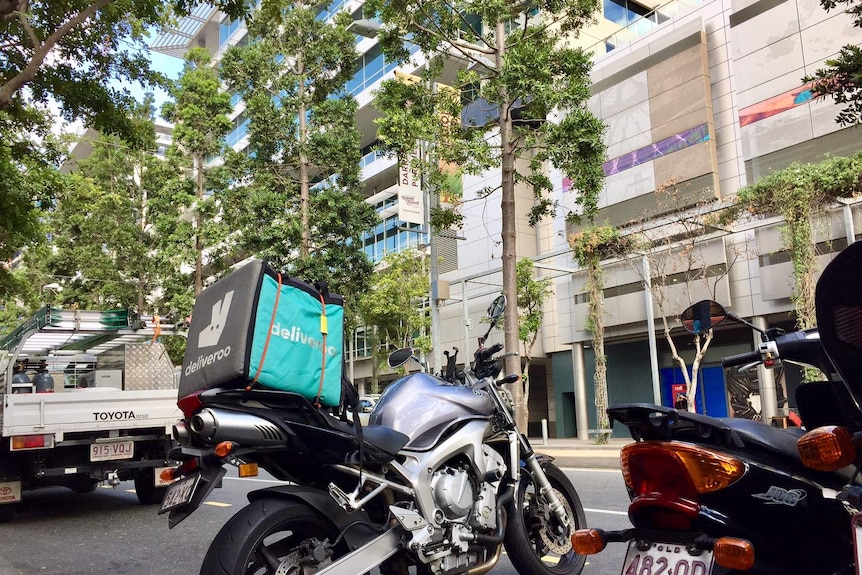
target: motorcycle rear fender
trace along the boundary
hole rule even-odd
[[[364,510],[358,510],[349,514],[335,502],[329,493],[309,487],[298,485],[281,485],[249,492],[247,496],[251,503],[259,499],[274,498],[291,499],[307,504],[330,521],[343,535],[351,551],[363,546],[382,533],[384,526],[379,526],[372,521]]]

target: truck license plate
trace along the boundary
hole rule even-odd
[[[193,496],[201,475],[196,473],[192,475],[169,485],[167,489],[158,514],[160,514],[173,508],[190,502]]]
[[[685,545],[666,543],[652,543],[646,551],[638,549],[637,541],[630,541],[621,575],[711,575],[713,563],[713,552],[704,550],[700,555],[694,556],[687,551]]]
[[[114,442],[107,442],[90,444],[90,462],[126,459],[131,459],[134,455],[134,441],[118,441]]]

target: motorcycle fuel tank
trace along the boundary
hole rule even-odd
[[[425,373],[414,373],[397,381],[386,389],[369,417],[369,424],[385,425],[406,435],[411,439],[405,447],[415,449],[424,449],[433,446],[436,440],[447,427],[457,420],[465,418],[487,416],[494,412],[494,404],[487,392],[449,383]]]

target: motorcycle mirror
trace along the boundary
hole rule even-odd
[[[506,299],[505,295],[500,295],[491,303],[487,310],[487,314],[489,318],[493,321],[499,319],[503,314],[506,308]]]
[[[408,361],[413,357],[413,351],[410,347],[399,349],[391,353],[388,357],[388,364],[390,368],[395,368],[399,367]]]
[[[728,315],[724,308],[719,303],[709,300],[703,300],[694,304],[681,313],[679,318],[684,328],[689,332],[693,334],[701,334],[708,331],[725,320]]]

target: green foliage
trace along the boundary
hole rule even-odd
[[[409,346],[426,353],[431,350],[430,338],[426,335],[430,325],[430,318],[423,305],[430,292],[430,281],[424,255],[416,250],[406,250],[385,256],[373,273],[368,290],[360,296],[358,307],[360,321],[370,329],[374,343],[372,353],[376,368],[382,366],[391,349]]]
[[[815,275],[817,270],[812,234],[812,221],[815,215],[825,207],[839,198],[862,194],[862,151],[851,157],[834,157],[815,164],[804,164],[794,163],[782,170],[772,173],[752,185],[739,190],[734,208],[722,218],[728,221],[738,216],[744,210],[753,215],[781,215],[784,219],[782,230],[784,240],[791,253],[796,287],[793,295],[799,327],[805,329],[815,325],[814,302]]]
[[[144,294],[152,290],[152,266],[149,252],[155,245],[152,236],[147,233],[146,197],[139,179],[146,163],[158,161],[144,152],[130,150],[117,137],[103,136],[92,143],[92,154],[78,163],[75,173],[68,176],[47,219],[47,229],[51,238],[51,249],[45,258],[35,263],[35,254],[27,254],[31,265],[39,265],[54,281],[62,286],[53,303],[78,306],[83,309],[97,309],[142,306]]]
[[[383,345],[398,348],[415,344],[414,335],[423,332],[430,327],[430,319],[424,309],[423,303],[430,292],[430,283],[425,256],[416,250],[410,249],[387,255],[372,275],[369,289],[360,299],[360,315],[365,325],[376,327]]]
[[[234,250],[265,258],[286,272],[307,281],[327,281],[331,290],[346,296],[346,318],[354,318],[356,299],[365,292],[372,266],[362,250],[361,235],[380,220],[371,206],[365,203],[359,178],[360,136],[355,124],[356,102],[342,90],[356,68],[355,36],[345,30],[351,19],[345,12],[336,16],[334,23],[317,20],[314,3],[279,0],[264,0],[247,20],[251,42],[228,49],[221,63],[222,75],[231,90],[240,94],[246,103],[252,154],[228,153],[225,162],[234,185],[225,192],[221,207],[236,233],[230,240]]]
[[[535,264],[528,258],[522,258],[517,265],[517,275],[519,318],[519,340],[527,346],[531,347],[542,324],[544,315],[542,307],[552,293],[551,285],[552,281],[550,278],[535,278]]]
[[[595,211],[604,176],[601,165],[604,158],[603,123],[585,107],[589,96],[591,57],[579,49],[571,48],[561,39],[560,32],[575,34],[589,21],[596,6],[592,0],[575,0],[543,4],[540,13],[556,15],[557,28],[530,16],[537,4],[510,3],[485,0],[478,2],[455,2],[428,0],[408,5],[401,0],[375,0],[366,2],[366,13],[377,13],[385,24],[380,40],[387,57],[403,63],[410,59],[400,39],[407,35],[429,55],[441,50],[458,59],[456,87],[463,96],[453,99],[449,91],[433,87],[443,68],[438,57],[423,74],[423,82],[384,81],[376,96],[376,106],[385,114],[378,121],[378,134],[384,148],[404,159],[420,139],[436,144],[423,167],[432,190],[441,191],[435,184],[441,177],[441,162],[458,166],[462,174],[476,174],[501,166],[503,156],[530,158],[521,171],[514,171],[513,180],[530,185],[536,200],[528,215],[532,225],[555,211],[556,205],[549,197],[552,187],[546,172],[547,162],[572,178],[581,214],[589,215]],[[512,114],[505,141],[487,138],[487,132],[504,121],[501,108]],[[465,123],[440,122],[441,114],[459,118],[466,102]],[[493,34],[496,23],[508,24],[504,39]],[[484,26],[477,23],[484,17]]]
[[[814,75],[803,78],[803,82],[814,82],[814,92],[817,97],[824,97],[831,96],[836,104],[847,104],[836,117],[836,121],[843,125],[856,124],[862,122],[862,48],[856,45],[848,44],[843,47],[837,57],[825,61],[826,67],[817,70]],[[837,8],[840,3],[847,6],[846,12],[852,16],[855,28],[862,28],[862,4],[855,0],[821,0],[821,5],[827,12]]]
[[[166,103],[162,108],[162,115],[169,121],[175,124],[172,132],[173,142],[187,154],[204,158],[221,153],[223,146],[223,138],[231,130],[232,124],[227,115],[231,112],[230,94],[221,89],[218,72],[210,66],[210,56],[205,48],[193,47],[186,53],[183,71],[178,80],[170,85],[169,93],[173,100]]]
[[[31,108],[15,116],[0,110],[0,261],[10,261],[23,249],[30,248],[43,239],[42,216],[44,207],[49,205],[56,192],[62,185],[63,178],[56,169],[61,157],[62,143],[50,133],[50,119],[45,115]],[[0,299],[20,292],[18,284],[5,266],[0,266]]]
[[[608,404],[608,396],[606,374],[606,366],[607,358],[604,351],[603,290],[604,285],[601,264],[602,259],[618,255],[628,254],[635,245],[631,237],[622,235],[619,229],[608,225],[599,226],[591,225],[578,232],[571,235],[568,240],[575,260],[587,270],[588,313],[585,328],[592,336],[593,349],[595,350],[595,399],[597,411],[597,426],[599,431],[596,437],[596,443],[601,444],[606,443],[610,436],[610,424],[606,411]]]

